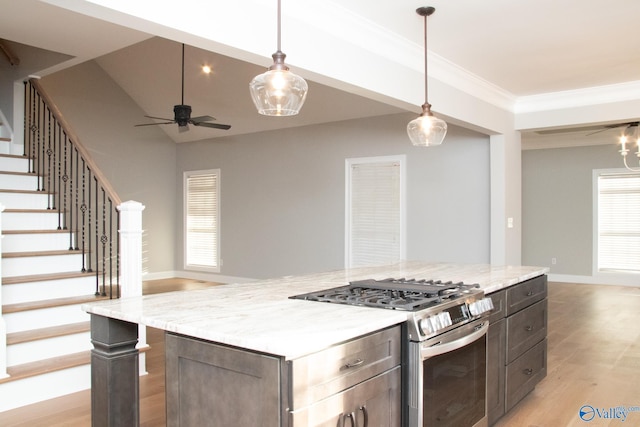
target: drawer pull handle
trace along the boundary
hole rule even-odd
[[[523,373],[528,376],[532,375],[533,371],[533,369],[529,368],[523,370]]]
[[[350,419],[350,421],[351,427],[355,427],[357,426],[356,422],[356,418],[354,413],[352,411],[351,413],[347,413],[344,417],[345,421],[346,419]],[[344,422],[345,426],[346,427],[346,421],[345,423]]]
[[[356,367],[362,365],[364,362],[364,360],[360,358],[358,358],[353,361],[346,364],[345,366],[347,369]]]
[[[528,332],[534,331],[532,330],[534,329],[533,326],[529,325],[525,327],[525,330]]]
[[[358,409],[363,412],[363,420],[364,426],[362,427],[368,427],[368,413],[367,409],[365,405],[363,405]]]
[[[532,290],[528,290],[527,294],[525,295],[528,297],[532,296],[534,293]]]

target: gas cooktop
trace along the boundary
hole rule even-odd
[[[293,296],[289,298],[323,302],[382,308],[409,311],[417,311],[436,306],[442,303],[462,297],[477,293],[482,293],[478,284],[468,285],[461,282],[444,282],[437,280],[396,279],[390,278],[382,280],[369,279],[351,282],[347,285]]]

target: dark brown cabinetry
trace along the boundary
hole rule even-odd
[[[399,427],[401,421],[400,326],[373,333],[298,359],[287,361],[281,358],[168,333],[166,339],[166,368],[167,426],[246,425],[303,427],[342,426],[382,427]]]
[[[507,412],[534,388],[536,384],[546,376],[547,299],[547,276],[540,276],[489,295],[492,299],[495,309],[490,318],[488,349],[488,420],[490,425],[494,423]]]

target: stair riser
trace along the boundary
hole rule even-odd
[[[46,192],[34,194],[0,192],[0,202],[4,205],[5,209],[46,209],[54,207],[48,204],[49,197]]]
[[[85,322],[90,320],[89,314],[85,312],[81,309],[81,304],[56,307],[12,313],[3,314],[6,324],[6,329],[7,333],[19,332],[73,323]]]
[[[17,344],[7,345],[7,367],[15,366],[22,364],[89,350],[93,347],[91,343],[90,332],[86,332],[39,340]]]
[[[8,141],[0,140],[0,154],[12,154],[10,153],[11,147],[11,141]],[[2,132],[0,129],[0,137],[3,137]],[[0,128],[1,130],[1,126]]]
[[[50,212],[38,213],[2,212],[2,224],[3,230],[40,230],[57,229],[58,225],[58,212]]]
[[[17,252],[44,251],[68,249],[73,243],[72,236],[70,239],[70,233],[50,233],[10,234],[4,235],[2,241],[2,253]]]
[[[3,304],[12,304],[70,297],[92,295],[95,291],[96,279],[94,275],[88,275],[84,277],[60,280],[41,281],[25,283],[4,285],[2,287],[2,300]]]
[[[29,172],[29,160],[26,158],[14,158],[0,157],[0,170],[4,171],[13,172]]]
[[[0,384],[0,395],[4,397],[0,401],[0,412],[2,412],[34,403],[77,392],[83,390],[88,390],[91,386],[91,382],[90,365],[84,365],[38,376]]]
[[[26,257],[12,258],[2,258],[2,273],[3,277],[13,277],[17,276],[39,274],[60,273],[72,271],[81,271],[82,267],[82,254],[75,254],[62,255]]]
[[[2,183],[1,188],[5,189],[22,190],[26,190],[33,191],[38,190],[38,178],[35,174],[29,175],[22,175],[2,174],[0,171],[0,178]]]

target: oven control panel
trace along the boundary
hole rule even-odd
[[[485,313],[487,313],[493,309],[493,304],[491,298],[482,298],[482,299],[459,303],[445,307],[440,311],[432,314],[424,315],[415,320],[418,328],[418,334],[424,338],[429,337],[453,328],[456,325],[466,323],[477,318]],[[420,338],[416,336],[414,339]]]

